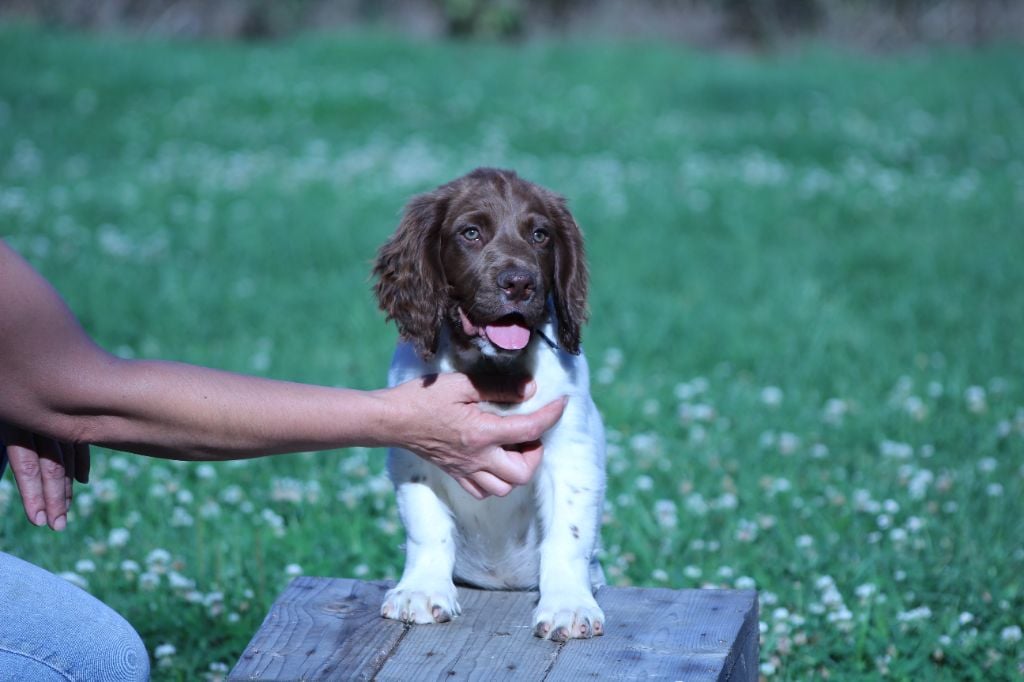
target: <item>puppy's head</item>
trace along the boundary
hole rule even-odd
[[[559,344],[570,353],[579,354],[580,328],[586,318],[587,277],[582,236],[562,197],[524,180],[511,171],[481,168],[410,201],[395,233],[380,250],[374,270],[378,300],[382,309],[395,321],[402,336],[412,342],[424,358],[436,353],[441,326],[448,323],[454,342],[463,347],[474,346],[487,356],[518,355],[547,316],[547,302],[550,297],[557,318]]]

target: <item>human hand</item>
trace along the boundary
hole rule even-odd
[[[565,398],[553,401],[530,414],[501,416],[485,412],[476,404],[483,401],[500,402],[520,402],[531,397],[537,388],[532,381],[522,387],[477,387],[463,374],[442,374],[408,382],[388,390],[403,414],[403,437],[399,444],[434,464],[453,477],[465,490],[478,499],[492,495],[505,496],[516,486],[529,482],[542,458],[543,448],[540,437],[559,420],[566,404]]]
[[[62,531],[66,525],[66,515],[72,499],[72,488],[74,480],[87,484],[90,465],[90,453],[88,444],[75,444],[58,441],[13,427],[0,424],[0,439],[6,446],[7,458],[16,480],[26,515],[30,522],[38,526],[46,524],[55,531]]]

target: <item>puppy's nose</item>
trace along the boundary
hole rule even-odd
[[[533,295],[536,288],[536,277],[529,271],[522,268],[511,268],[501,272],[497,279],[498,286],[504,291],[507,299],[512,302],[524,302],[529,300]]]

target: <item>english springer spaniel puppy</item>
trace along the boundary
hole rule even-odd
[[[387,593],[381,609],[382,616],[411,623],[445,623],[460,613],[454,581],[487,589],[540,590],[533,618],[535,635],[559,641],[603,634],[604,616],[592,593],[605,580],[596,556],[605,487],[605,443],[603,423],[589,392],[588,366],[580,347],[580,328],[586,317],[587,275],[581,232],[561,197],[506,170],[482,168],[411,200],[395,233],[380,250],[374,269],[378,302],[402,334],[389,373],[389,386],[442,372],[460,371],[479,381],[534,378],[537,393],[523,404],[491,404],[486,407],[499,415],[531,411],[566,394],[570,399],[560,421],[543,437],[544,457],[532,482],[504,496],[477,500],[437,467],[402,449],[391,450],[387,464],[407,537],[405,567],[401,580]]]

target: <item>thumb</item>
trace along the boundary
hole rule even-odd
[[[499,442],[508,444],[525,443],[539,440],[542,435],[556,424],[562,415],[568,400],[566,396],[553,401],[529,414],[500,417],[494,428],[493,436]]]

